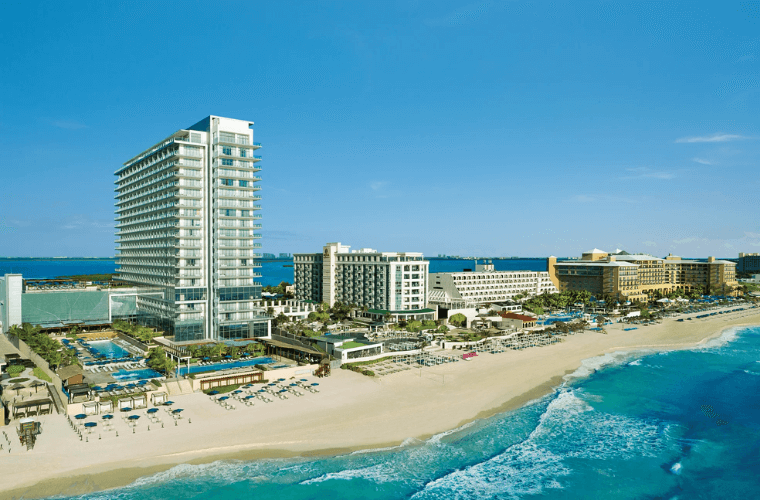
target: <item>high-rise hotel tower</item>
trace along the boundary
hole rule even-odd
[[[253,142],[252,122],[214,116],[209,116],[189,128],[178,131],[124,163],[116,172],[117,269],[120,279],[141,289],[136,301],[139,322],[162,330],[176,342],[237,339],[270,336],[269,319],[263,310],[254,308],[253,301],[262,297],[258,258],[260,221],[259,186],[260,156],[253,154],[262,145]]]

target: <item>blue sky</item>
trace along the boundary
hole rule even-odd
[[[575,255],[594,247],[663,254],[736,257],[737,252],[760,251],[760,175],[760,2],[429,2],[408,0],[373,2],[4,2],[0,30],[0,146],[2,150],[0,213],[0,256],[109,256],[114,254],[113,172],[126,160],[163,138],[212,114],[254,121],[255,140],[262,142],[263,252],[316,252],[328,241],[392,251],[501,256]]]

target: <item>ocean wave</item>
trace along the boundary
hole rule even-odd
[[[308,485],[322,482],[330,480],[344,480],[363,479],[372,481],[378,483],[382,483],[397,480],[397,471],[389,464],[377,464],[377,465],[356,469],[348,469],[336,472],[332,472],[324,474],[318,477],[302,481],[298,484],[304,485]]]
[[[578,379],[588,378],[588,376],[601,369],[613,366],[618,366],[629,362],[632,357],[645,355],[645,351],[625,351],[621,352],[606,353],[602,355],[582,360],[581,365],[572,373],[566,375],[562,378],[567,382],[571,382]]]
[[[695,347],[694,350],[711,349],[720,348],[737,339],[740,332],[747,329],[749,327],[741,326],[734,326],[726,329],[721,335]]]
[[[396,450],[402,448],[419,444],[422,442],[416,438],[408,438],[398,445],[394,446],[380,448],[376,448],[364,449],[351,452],[349,455],[360,455],[380,452]]]
[[[570,474],[571,470],[565,461],[568,457],[594,460],[627,459],[644,456],[655,457],[673,441],[669,434],[669,426],[662,423],[596,411],[573,390],[567,389],[559,392],[546,408],[535,428],[524,441],[514,444],[493,458],[457,471],[427,483],[424,488],[412,497],[420,500],[443,497],[459,499],[480,498],[516,498],[531,494],[539,494],[546,489],[562,488],[561,478]]]

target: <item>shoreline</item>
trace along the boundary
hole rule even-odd
[[[272,411],[272,433],[263,440],[250,439],[236,443],[216,437],[235,425],[199,436],[200,442],[205,437],[217,441],[218,446],[201,448],[191,446],[164,454],[139,453],[136,444],[129,449],[131,457],[107,457],[82,467],[72,467],[42,478],[21,474],[21,470],[35,463],[55,468],[56,453],[30,453],[12,485],[5,481],[0,487],[0,498],[32,498],[89,493],[127,486],[140,478],[163,472],[181,464],[201,465],[221,461],[330,456],[399,446],[410,438],[425,441],[438,434],[456,431],[467,424],[520,408],[554,391],[571,379],[584,379],[588,374],[575,375],[591,360],[611,354],[679,350],[697,347],[723,335],[730,328],[744,328],[760,324],[760,311],[752,310],[736,318],[719,317],[698,322],[680,323],[668,318],[660,325],[641,328],[633,335],[614,324],[607,335],[588,332],[569,337],[559,344],[493,355],[485,354],[473,362],[452,363],[445,368],[415,369],[378,379],[371,379],[339,370],[320,386],[326,394],[333,381],[338,388],[334,393],[303,397],[303,405],[311,397],[320,404],[312,408],[314,428],[328,435],[337,430],[349,435],[358,422],[341,420],[341,410],[351,412],[356,406],[368,406],[374,397],[397,398],[398,413],[389,409],[387,404],[374,405],[361,414],[359,425],[386,423],[383,419],[394,418],[400,432],[384,428],[375,433],[357,433],[356,439],[335,439],[330,442],[315,442],[312,431],[298,418],[305,415],[302,406],[294,417],[290,411]],[[209,406],[216,408],[205,395],[179,396],[185,409],[195,404],[193,419]],[[410,410],[418,412],[428,409],[430,419],[405,425],[402,419],[412,417]],[[490,382],[483,390],[471,395],[471,380]],[[19,468],[6,461],[11,457],[0,455],[0,466],[10,473]],[[258,410],[241,408],[225,414],[232,419]],[[446,398],[461,398],[463,403],[454,408],[446,405]],[[261,407],[262,412],[282,408],[287,402]],[[514,378],[514,386],[498,387],[506,378]],[[431,399],[421,403],[414,399],[422,393]],[[167,439],[165,450],[181,441]],[[621,340],[648,340],[653,337],[654,342],[625,342]],[[192,431],[203,430],[202,424],[193,423]],[[123,437],[119,445],[131,444],[128,437]],[[431,418],[443,410],[449,410],[449,414]],[[72,448],[86,449],[78,440]],[[300,428],[293,427],[293,421],[301,423]],[[158,439],[164,431],[154,431]]]

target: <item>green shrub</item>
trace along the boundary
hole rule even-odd
[[[12,379],[7,382],[10,384],[21,383],[29,381],[31,379],[23,377],[25,378],[18,378]]]
[[[374,377],[375,373],[371,370],[362,370],[361,373],[366,376],[369,376]]]
[[[155,386],[157,387],[161,387],[161,385],[162,385],[160,381],[156,379],[153,379],[149,382]]]
[[[13,377],[17,376],[24,371],[25,367],[21,365],[10,365],[7,369],[7,374],[8,372],[9,376]]]
[[[52,378],[44,372],[41,368],[37,367],[35,367],[32,372],[34,376],[38,378],[47,382],[52,382]]]

